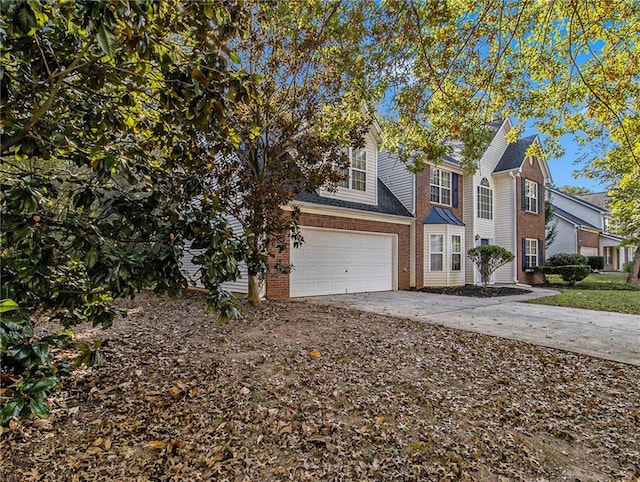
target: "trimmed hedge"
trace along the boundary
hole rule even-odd
[[[545,263],[545,266],[558,266],[581,265],[588,265],[587,257],[579,254],[565,253],[558,253],[548,258]]]
[[[605,263],[605,258],[602,256],[587,256],[587,261],[592,270],[600,270],[604,269]]]

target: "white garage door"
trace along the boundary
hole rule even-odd
[[[301,231],[305,241],[299,248],[291,248],[291,262],[294,266],[290,276],[290,297],[393,290],[394,244],[394,235],[340,231],[322,229],[302,228]]]
[[[597,256],[598,254],[598,248],[592,247],[581,247],[580,250],[580,254],[584,256]]]

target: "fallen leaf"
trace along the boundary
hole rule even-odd
[[[380,416],[375,419],[375,424],[377,425],[381,425],[385,423],[386,419],[384,416]]]
[[[320,357],[321,355],[321,353],[317,350],[313,350],[309,352],[308,356],[312,359],[316,359]]]
[[[163,449],[165,445],[165,442],[160,440],[155,440],[153,441],[148,441],[146,444],[147,447],[159,450]]]
[[[97,438],[90,444],[93,446],[99,446],[103,443],[103,439],[101,438]]]
[[[282,435],[283,434],[287,434],[292,433],[293,429],[293,425],[292,424],[288,424],[281,429],[279,433]]]

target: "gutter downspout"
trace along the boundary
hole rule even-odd
[[[520,173],[516,175],[513,170],[509,172],[509,173],[513,180],[513,193],[514,201],[513,205],[514,209],[513,214],[513,227],[514,225],[513,240],[514,254],[515,256],[513,264],[513,280],[514,284],[518,284],[517,270],[519,261],[517,255],[518,247],[518,243],[517,234],[518,230],[517,217],[518,209],[517,202],[518,204],[517,187],[517,179]]]

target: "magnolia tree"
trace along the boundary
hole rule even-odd
[[[500,246],[494,245],[481,245],[468,250],[467,255],[478,269],[481,275],[483,284],[483,289],[487,289],[492,275],[497,269],[514,260],[514,255],[508,250]]]
[[[62,377],[68,373],[66,363],[49,358],[50,347],[71,342],[68,331],[59,336],[39,337],[33,331],[33,314],[43,314],[69,328],[84,321],[108,327],[118,313],[111,302],[117,297],[132,296],[146,286],[158,292],[179,293],[189,282],[179,268],[185,242],[202,249],[200,280],[210,289],[209,304],[229,317],[237,314],[229,299],[219,288],[220,283],[237,275],[238,245],[219,213],[224,203],[203,180],[208,166],[203,163],[209,148],[196,135],[204,128],[221,148],[231,145],[233,130],[226,117],[231,106],[249,97],[251,83],[234,64],[226,43],[243,35],[246,24],[244,11],[225,2],[123,1],[115,2],[2,2],[0,29],[2,48],[1,86],[2,120],[0,205],[2,210],[1,288],[2,420],[31,413],[41,416],[48,414],[47,394],[60,386]],[[84,362],[96,358],[91,348],[83,347]]]

